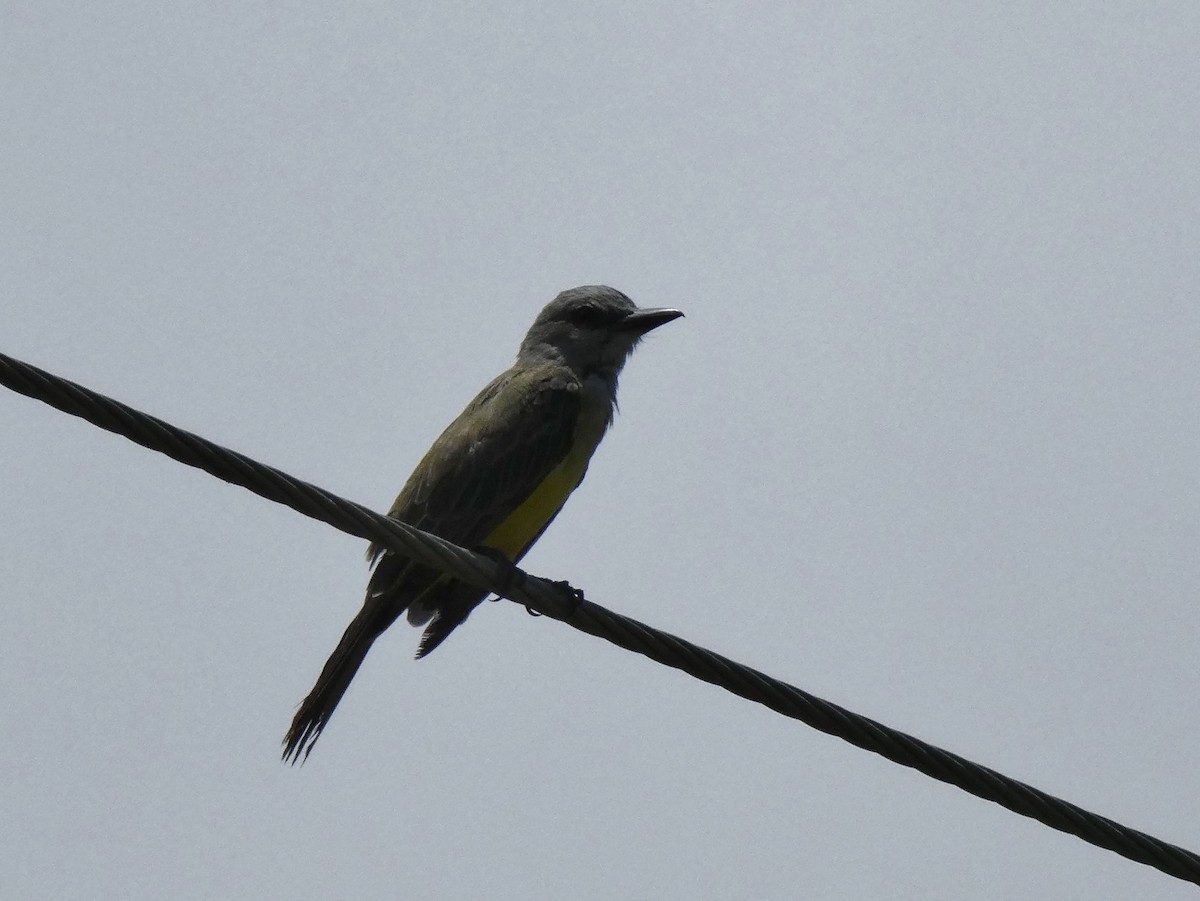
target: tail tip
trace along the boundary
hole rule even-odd
[[[299,716],[283,740],[282,761],[293,766],[304,763],[311,752],[323,728],[323,723],[308,721],[301,722]]]

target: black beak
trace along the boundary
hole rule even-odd
[[[651,308],[647,309],[638,309],[628,315],[619,325],[622,330],[629,331],[639,335],[643,335],[658,327],[683,316],[682,311],[666,308]]]

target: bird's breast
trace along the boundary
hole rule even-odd
[[[571,493],[582,481],[591,458],[612,419],[613,405],[611,393],[606,383],[599,379],[589,378],[583,383],[581,408],[575,427],[571,449],[521,505],[483,541],[484,545],[500,551],[511,560],[517,561],[558,513]]]

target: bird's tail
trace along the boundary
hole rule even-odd
[[[366,605],[352,621],[325,665],[314,687],[300,705],[284,741],[283,759],[294,764],[306,759],[361,665],[374,641],[383,630],[378,627],[378,612]]]
[[[457,626],[463,622],[479,602],[468,606],[460,605],[446,605],[438,610],[422,635],[415,658],[420,659],[426,656],[441,644]]]

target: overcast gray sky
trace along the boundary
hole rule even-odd
[[[651,335],[625,369],[619,417],[580,490],[526,562],[532,571],[582,586],[593,600],[669,630],[1124,823],[1200,850],[1200,560],[1200,253],[1200,4],[1177,2],[1004,3],[246,4],[43,3],[0,8],[0,348],[381,510],[431,441],[481,385],[508,365],[531,318],[561,288],[599,282],[688,315]],[[413,663],[418,633],[398,626],[378,643],[306,767],[280,764],[279,739],[362,596],[362,543],[17,395],[0,392],[2,812],[0,846],[6,896],[26,898],[923,898],[1193,898],[1191,888],[509,604],[486,605],[430,659]]]

